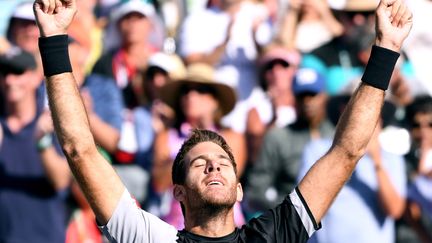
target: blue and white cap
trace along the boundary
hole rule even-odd
[[[304,93],[316,93],[314,94],[320,93],[325,91],[325,81],[324,77],[315,70],[311,68],[302,68],[297,71],[295,76],[294,78],[293,87],[293,91],[295,95],[301,94]]]

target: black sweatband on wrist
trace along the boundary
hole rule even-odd
[[[72,68],[69,57],[68,48],[69,42],[68,35],[55,35],[57,36],[43,37],[39,38],[39,48],[41,55],[44,72],[44,75],[47,77],[67,72],[72,72]]]
[[[391,50],[374,45],[372,48],[371,54],[369,60],[362,77],[362,81],[367,84],[379,89],[387,90],[395,65],[400,55],[399,53]]]

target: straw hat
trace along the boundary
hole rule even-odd
[[[234,108],[236,101],[236,94],[234,90],[228,85],[217,82],[214,78],[214,68],[206,64],[200,63],[192,64],[188,66],[185,78],[165,84],[160,90],[160,96],[161,100],[171,107],[175,109],[180,101],[181,90],[183,86],[190,85],[202,85],[210,87],[215,91],[215,98],[219,101],[219,106],[222,112],[222,115],[226,115]]]
[[[161,69],[168,73],[170,79],[174,80],[178,80],[184,78],[186,74],[186,70],[185,66],[183,62],[179,56],[175,54],[167,54],[162,52],[158,52],[154,54],[153,54],[149,57],[147,65],[147,69],[151,68],[152,67],[156,67]]]

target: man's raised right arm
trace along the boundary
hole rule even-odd
[[[375,46],[359,87],[353,95],[338,123],[335,137],[331,148],[328,153],[316,162],[301,181],[298,187],[314,218],[317,222],[321,220],[340,190],[351,175],[359,159],[364,155],[366,148],[375,128],[379,118],[384,99],[384,92],[388,87],[389,81],[402,44],[412,26],[412,14],[401,0],[381,0],[376,12],[376,37]]]
[[[72,171],[95,213],[99,223],[106,224],[111,217],[125,188],[121,181],[110,164],[99,154],[90,129],[89,122],[81,96],[71,70],[67,54],[63,56],[65,49],[67,53],[67,28],[70,24],[76,12],[76,0],[51,1],[47,0],[35,0],[34,10],[41,36],[39,44],[44,66],[49,102],[56,132]]]

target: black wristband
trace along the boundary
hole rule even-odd
[[[41,55],[44,72],[44,75],[48,77],[58,74],[68,72],[72,72],[72,67],[70,62],[68,50],[68,46],[69,42],[68,35],[58,35],[54,36],[48,37],[43,37],[39,38],[39,48]]]
[[[400,54],[391,50],[374,45],[372,48],[371,54],[369,60],[362,77],[362,81],[378,89],[387,90],[395,65],[400,55]]]

